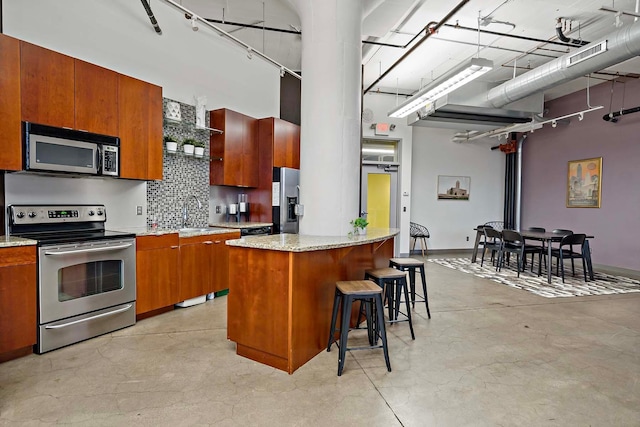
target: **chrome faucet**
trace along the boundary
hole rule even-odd
[[[200,201],[194,194],[187,196],[184,203],[182,211],[182,219],[183,217],[182,226],[183,228],[186,227],[189,219],[188,210],[188,203],[191,198],[195,199],[197,201],[198,205],[198,209],[202,209],[202,204]]]

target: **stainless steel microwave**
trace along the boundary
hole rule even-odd
[[[24,159],[26,171],[51,172],[110,176],[119,177],[119,138],[116,137],[63,128],[59,128],[27,122],[23,122]]]

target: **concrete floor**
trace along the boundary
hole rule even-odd
[[[34,355],[0,364],[0,426],[62,423],[82,426],[113,425],[328,426],[548,426],[640,426],[640,294],[547,299],[427,262],[432,320],[427,319],[424,305],[415,308],[414,323],[416,340],[412,342],[406,322],[388,327],[392,373],[387,372],[381,350],[355,352],[348,355],[343,376],[337,377],[337,349],[321,353],[291,376],[235,355],[235,344],[226,340],[226,297],[138,322],[135,326],[43,355]],[[352,331],[351,339],[364,340],[364,331]]]

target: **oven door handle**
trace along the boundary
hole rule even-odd
[[[73,254],[78,254],[94,252],[99,252],[110,251],[129,248],[133,245],[131,243],[122,245],[93,248],[74,250],[50,251],[45,251],[44,254],[46,255],[55,256]]]
[[[108,316],[114,315],[128,310],[134,305],[131,304],[126,304],[128,305],[119,309],[104,313],[103,313],[86,318],[66,323],[57,325],[49,325],[45,326],[45,329],[58,329],[74,325],[80,323],[92,320],[103,317]]]

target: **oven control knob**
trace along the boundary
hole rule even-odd
[[[20,211],[16,213],[16,217],[19,218],[24,218],[25,214],[24,212]]]
[[[35,214],[37,213],[32,211],[28,213],[29,218],[35,218],[37,214]]]
[[[91,209],[88,213],[89,216],[94,216],[95,214],[96,213],[92,210]]]
[[[98,216],[101,216],[105,213],[101,210],[98,210],[97,213]]]

